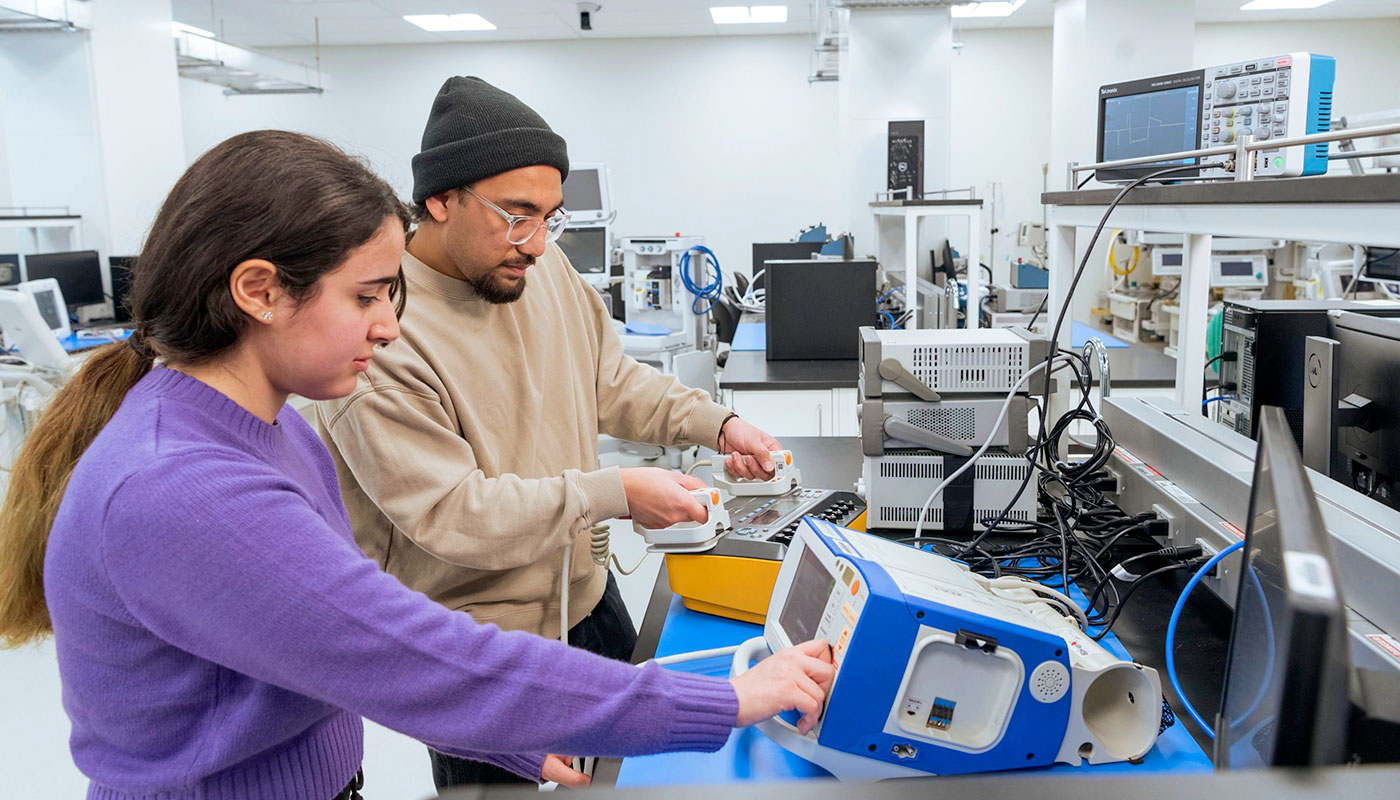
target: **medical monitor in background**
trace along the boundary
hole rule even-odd
[[[98,304],[106,301],[102,275],[101,261],[96,250],[79,251],[28,255],[25,259],[25,281],[32,281],[48,278],[56,279],[61,288],[64,299],[71,306]]]
[[[19,254],[0,254],[0,287],[14,286],[22,281],[22,273]]]
[[[72,333],[69,321],[65,297],[57,280],[49,277],[20,283],[15,289],[32,297],[42,320],[57,338],[65,338]]]
[[[570,263],[577,272],[586,275],[602,275],[607,273],[609,264],[609,243],[608,229],[604,227],[576,227],[572,226],[565,229],[558,240],[558,244],[568,258]]]
[[[1281,408],[1266,406],[1262,413],[1250,508],[1220,711],[1216,719],[1214,763],[1221,769],[1341,764],[1345,760],[1350,709],[1345,607],[1335,578],[1327,530],[1292,432]]]
[[[5,348],[14,348],[23,359],[36,366],[62,370],[68,363],[69,358],[51,329],[41,310],[35,295],[28,292],[12,289],[0,290],[0,326],[3,330]],[[54,299],[49,297],[48,302],[52,303]]]
[[[572,223],[604,223],[612,220],[613,210],[608,182],[607,169],[603,163],[571,163],[569,173],[563,183],[563,207],[570,212]]]

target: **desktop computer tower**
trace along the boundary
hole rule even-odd
[[[1281,406],[1298,445],[1302,447],[1304,378],[1306,372],[1305,347],[1307,336],[1328,336],[1327,312],[1335,309],[1374,316],[1400,316],[1400,303],[1323,300],[1252,300],[1225,302],[1221,355],[1235,353],[1234,360],[1219,363],[1221,392],[1234,398],[1221,402],[1220,422],[1256,440],[1261,407],[1266,405]]]

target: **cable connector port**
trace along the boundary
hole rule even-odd
[[[1170,536],[1170,524],[1169,520],[1158,518],[1145,521],[1147,535],[1164,540]]]

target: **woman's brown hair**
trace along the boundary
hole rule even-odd
[[[234,266],[253,257],[274,263],[280,283],[298,303],[312,298],[320,278],[338,267],[352,251],[371,240],[390,219],[408,228],[409,214],[390,186],[359,161],[322,139],[283,131],[256,131],[229,138],[197,159],[176,183],[158,213],[132,271],[129,304],[136,332],[127,343],[110,345],[93,355],[53,398],[15,461],[0,518],[0,644],[11,647],[35,641],[52,632],[44,596],[43,567],[48,537],[70,476],[83,453],[121,405],[126,394],[151,368],[156,357],[187,366],[206,361],[235,346],[249,320],[230,296],[229,281]],[[401,313],[404,296],[402,273],[390,293]]]

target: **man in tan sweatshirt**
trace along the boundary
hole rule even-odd
[[[728,453],[731,471],[750,477],[771,476],[776,441],[697,391],[626,356],[598,294],[578,276],[554,241],[563,228],[562,181],[569,168],[565,144],[538,115],[513,96],[476,78],[451,78],[436,97],[414,167],[414,197],[420,221],[402,261],[408,297],[399,340],[375,358],[354,394],[317,405],[318,426],[333,456],[358,545],[406,585],[483,623],[558,637],[563,551],[573,543],[569,574],[569,642],[614,658],[629,659],[636,635],[611,573],[590,558],[589,528],[623,514],[652,527],[705,518],[705,511],[687,492],[701,482],[663,469],[599,469],[597,435],[668,445],[698,444]],[[437,786],[518,780],[503,770],[431,751]]]

